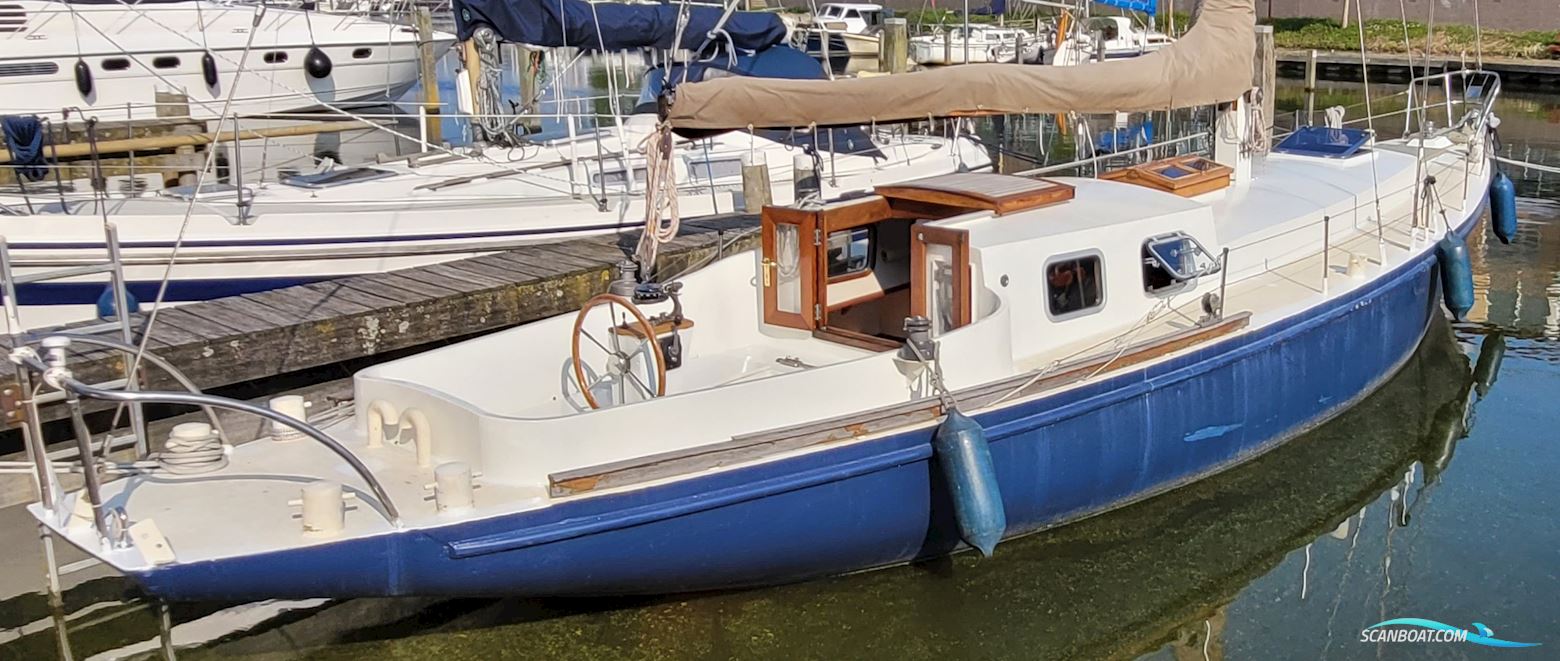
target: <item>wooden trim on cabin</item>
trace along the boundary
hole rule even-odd
[[[879,352],[898,349],[903,343],[899,341],[875,336],[845,329],[825,327],[813,331],[813,337],[869,351]]]
[[[1119,181],[1175,194],[1182,197],[1193,197],[1224,188],[1230,184],[1234,169],[1203,157],[1194,155],[1182,155],[1110,171],[1100,175],[1100,179]],[[1161,171],[1172,166],[1194,171],[1195,174],[1174,178],[1164,176]]]
[[[937,185],[937,178],[927,180],[907,182],[900,184],[877,186],[874,190],[877,194],[889,199],[891,206],[894,202],[906,201],[957,209],[961,212],[988,210],[1000,215],[1052,205],[1070,200],[1075,196],[1073,187],[1063,183],[1037,178],[1031,180],[1046,185],[1012,194],[996,195],[970,189],[963,189]],[[1000,178],[1013,176],[990,174],[986,175],[964,175]]]
[[[934,421],[944,413],[938,398],[932,397],[772,430],[734,436],[728,441],[549,474],[549,496],[560,498],[613,488],[624,487],[767,458],[808,447],[852,440]],[[1205,326],[1198,326],[1130,345],[1121,351],[1108,351],[1061,364],[1051,373],[1037,379],[1034,372],[1012,376],[998,382],[965,389],[951,394],[963,409],[974,412],[999,400],[1030,396],[1113,372],[1232,334],[1249,326],[1250,312],[1241,312]]]
[[[768,324],[801,329],[811,329],[815,327],[814,309],[817,304],[819,261],[817,257],[818,212],[778,206],[768,206],[762,209],[759,276],[763,292],[763,321]],[[777,262],[776,228],[779,224],[797,226],[798,248],[798,269],[800,281],[800,309],[796,313],[781,311],[778,307],[778,291],[779,278]]]
[[[970,261],[969,231],[921,224],[911,227],[911,314],[930,317],[928,302],[929,292],[926,271],[927,243],[952,246],[955,268],[954,295],[957,302],[953,327],[957,328],[971,323],[973,315],[971,298],[973,274]]]
[[[829,302],[825,308],[825,312],[836,312],[860,304],[883,299],[895,293],[911,289],[910,283],[902,283],[891,287],[877,290],[870,294],[837,302]]]
[[[836,231],[871,225],[895,217],[887,199],[876,195],[871,195],[831,205],[818,211],[820,227],[826,235]]]

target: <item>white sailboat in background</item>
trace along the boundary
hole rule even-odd
[[[34,114],[57,117],[68,107],[114,119],[160,117],[157,92],[175,92],[188,97],[190,117],[209,120],[221,116],[230,87],[242,78],[230,112],[239,115],[313,110],[327,104],[380,104],[395,100],[418,81],[417,36],[413,28],[361,13],[308,11],[300,8],[202,0],[145,0],[131,4],[100,0],[7,0],[0,4],[0,115]],[[437,32],[433,47],[441,54],[454,41],[451,35]]]
[[[94,191],[89,181],[41,184],[0,194],[0,232],[8,242],[11,264],[19,275],[102,261],[105,218],[117,226],[131,295],[143,302],[154,301],[165,274],[169,282],[163,301],[177,303],[259,291],[331,278],[439,263],[527,244],[630,229],[644,225],[648,165],[642,147],[655,128],[654,100],[668,77],[729,66],[739,76],[752,54],[737,58],[664,63],[645,72],[639,104],[619,98],[572,99],[564,87],[586,88],[593,70],[575,59],[553,71],[553,98],[536,108],[538,120],[556,125],[546,132],[520,136],[512,129],[522,119],[499,108],[497,68],[468,64],[459,84],[483,88],[463,97],[475,100],[472,131],[486,144],[451,148],[430,146],[410,156],[293,164],[291,174],[245,169],[222,178],[208,174],[204,184],[147,191],[111,179],[107,191]],[[743,163],[766,164],[774,203],[793,203],[797,166],[812,173],[818,194],[829,197],[913,178],[991,167],[986,150],[957,124],[945,135],[911,135],[901,130],[854,128],[733,133],[675,143],[671,168],[678,208],[688,217],[742,210]],[[22,324],[33,328],[92,318],[105,285],[101,275],[21,287]],[[799,52],[778,45],[768,49],[756,69],[822,77],[818,63]],[[763,15],[763,40],[784,40],[778,16]],[[229,163],[265,166],[258,154],[239,154],[228,145]],[[608,78],[619,78],[608,56]],[[242,80],[239,90],[265,82]],[[389,135],[397,129],[382,126],[373,130]],[[161,181],[161,173],[141,176]]]
[[[1066,66],[1099,60],[1109,60],[1133,57],[1157,51],[1173,43],[1173,38],[1150,27],[1138,25],[1129,16],[1095,16],[1076,23],[1076,27],[1066,36],[1058,47],[1045,51],[1045,64]]]

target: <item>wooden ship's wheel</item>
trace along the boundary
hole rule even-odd
[[[607,382],[616,388],[616,403],[626,403],[628,392],[636,392],[646,400],[665,395],[666,362],[654,326],[630,300],[617,294],[603,293],[592,298],[584,305],[576,316],[571,339],[571,355],[575,380],[586,402],[593,409],[603,408],[603,404],[596,396],[595,390]],[[603,339],[590,332],[586,321],[593,310],[605,306],[611,320]],[[592,365],[591,377],[587,378],[586,364]]]

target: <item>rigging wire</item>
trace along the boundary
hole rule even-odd
[[[213,168],[218,149],[208,149],[205,165],[199,171],[163,274],[136,352],[126,370],[126,374],[135,375],[152,338],[152,332],[171,280],[171,273],[183,244],[196,202],[199,198],[207,175]],[[240,56],[239,63],[224,100],[223,111],[217,123],[217,131],[221,129],[222,119],[229,118],[238,83],[243,74],[243,66],[247,62],[257,30],[266,12],[266,4],[260,3],[254,6],[251,28]],[[238,120],[235,116],[231,118],[236,129]],[[126,315],[128,311],[117,311]]]
[[[1362,86],[1368,127],[1371,134],[1372,148],[1368,150],[1371,168],[1375,218],[1378,236],[1378,250],[1380,263],[1386,265],[1386,246],[1381,208],[1380,182],[1377,166],[1376,150],[1374,145],[1377,135],[1374,125],[1374,113],[1372,107],[1364,26],[1360,1],[1354,2],[1361,59]]]

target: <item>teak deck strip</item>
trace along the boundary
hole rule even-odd
[[[725,442],[549,474],[549,494],[556,498],[633,485],[760,459],[808,447],[852,439],[935,420],[943,414],[940,402],[935,396],[876,409],[780,429],[737,436]],[[1239,331],[1249,325],[1250,313],[1243,311],[1206,326],[1198,326],[1130,345],[1124,352],[1111,351],[1061,364],[1054,371],[1039,378],[1032,372],[952,393],[953,398],[966,410],[978,410],[1013,392],[1013,397],[1022,397],[1083,380],[1096,373],[1106,374]]]
[[[638,242],[638,231],[531,246],[423,267],[341,278],[225,299],[197,302],[159,310],[148,345],[183,371],[201,388],[210,389],[446,341],[575,311],[611,281],[616,263]],[[723,249],[727,255],[756,246],[757,232],[737,233],[757,226],[757,217],[734,214],[684,221],[684,235],[660,247],[657,271],[674,274],[714,253],[716,238],[734,242]],[[83,380],[100,381],[118,377],[121,361],[117,352],[92,350],[73,354],[71,367]],[[149,388],[178,390],[177,385],[157,370],[149,370]],[[0,371],[0,387],[14,384],[14,371]],[[46,407],[45,419],[63,418],[63,408]],[[133,314],[135,328],[144,328],[149,313]]]

